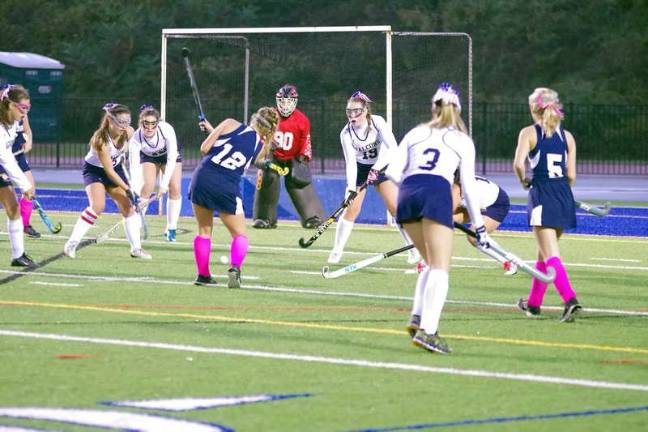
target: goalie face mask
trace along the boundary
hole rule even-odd
[[[293,112],[296,108],[298,101],[299,94],[298,96],[297,88],[293,85],[289,84],[286,84],[277,91],[276,96],[276,105],[278,110],[282,117],[289,117]]]

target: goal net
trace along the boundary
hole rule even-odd
[[[198,118],[181,50],[187,48],[206,117],[214,124],[229,117],[245,122],[258,107],[265,105],[274,106],[276,90],[286,83],[296,84],[300,96],[298,108],[307,114],[311,122],[311,137],[315,162],[312,166],[321,173],[343,168],[343,157],[338,136],[346,121],[345,112],[346,100],[353,91],[361,90],[372,98],[374,112],[386,118],[392,125],[398,140],[412,127],[430,118],[430,98],[441,81],[455,82],[461,90],[464,119],[469,125],[472,111],[471,46],[470,36],[462,33],[415,33],[393,32],[389,26],[355,27],[164,29],[162,35],[162,52],[161,109],[163,117],[175,127],[187,166],[194,165],[199,157],[199,145],[204,137],[197,127]]]

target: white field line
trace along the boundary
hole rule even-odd
[[[648,216],[636,215],[626,215],[612,214],[608,214],[603,217],[610,218],[618,218],[641,219],[648,219]],[[582,212],[578,212],[576,216],[582,217],[592,217],[597,218],[602,216],[598,216],[591,214]],[[509,213],[514,214],[512,213],[519,214],[527,214],[527,210],[510,210]]]
[[[51,286],[70,287],[80,287],[83,285],[71,283],[55,283],[49,282],[35,281],[31,281],[28,283],[35,285]]]
[[[591,260],[606,261],[630,262],[637,263],[641,262],[641,260],[633,259],[624,259],[614,258],[596,257],[592,257]]]
[[[627,390],[648,392],[648,385],[560,377],[543,375],[510,373],[475,369],[469,369],[434,367],[414,364],[375,361],[359,359],[317,356],[288,353],[280,353],[246,350],[221,348],[190,345],[103,338],[69,336],[69,335],[0,330],[0,336],[51,340],[91,344],[121,346],[198,353],[282,360],[379,369],[408,371],[449,375],[498,379],[559,385],[567,385],[614,390]]]
[[[305,288],[244,284],[241,289],[261,291],[291,293],[303,295],[308,295],[361,298],[411,302],[413,298],[406,296],[400,296],[325,290],[317,290]],[[52,273],[34,271],[28,273],[24,276],[34,276],[62,278],[91,281],[150,283],[156,285],[167,285],[184,286],[193,285],[191,280],[180,280],[158,279],[150,277],[115,277]],[[627,310],[591,308],[582,308],[585,312],[620,315],[625,316],[648,316],[648,312]],[[511,309],[517,306],[513,304],[493,302],[458,300],[449,299],[445,302],[452,304],[497,307]],[[564,310],[562,306],[543,306],[543,309],[560,311]],[[18,272],[0,269],[0,273],[7,273],[12,274]]]

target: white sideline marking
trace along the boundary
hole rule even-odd
[[[345,297],[351,297],[411,302],[413,298],[405,296],[384,295],[336,291],[316,290],[311,289],[261,285],[253,285],[247,284],[241,286],[241,289],[275,292],[280,292],[300,294]],[[191,281],[156,279],[149,277],[140,278],[136,277],[117,277],[95,276],[57,273],[35,272],[31,272],[24,274],[27,276],[38,276],[93,281],[114,281],[133,282],[182,286],[192,285]],[[583,308],[583,311],[594,313],[612,314],[624,316],[648,316],[648,312],[637,311],[593,308]],[[486,306],[508,308],[516,308],[515,304],[492,302],[457,300],[453,300],[447,299],[446,303],[466,305]],[[564,309],[562,306],[543,306],[543,309],[560,311]],[[13,271],[0,269],[0,273],[20,273]]]
[[[608,261],[630,262],[637,263],[641,262],[641,260],[635,259],[629,259],[609,258],[604,258],[592,257],[591,260]]]
[[[73,342],[158,349],[187,352],[226,355],[317,363],[394,370],[401,370],[430,373],[475,377],[502,379],[507,380],[578,386],[596,388],[620,390],[631,390],[648,392],[648,385],[601,381],[530,374],[521,374],[472,369],[446,368],[403,363],[371,361],[362,359],[347,359],[343,358],[267,352],[235,349],[215,348],[201,346],[102,338],[79,337],[66,335],[26,332],[7,330],[0,330],[0,336],[29,338]]]
[[[39,285],[50,286],[71,287],[78,287],[82,286],[80,284],[68,283],[55,283],[49,282],[35,281],[31,281],[30,284]]]

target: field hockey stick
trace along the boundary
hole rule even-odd
[[[102,243],[109,239],[114,232],[125,222],[123,217],[121,220],[113,225],[108,229],[94,239],[93,238],[92,242],[97,244]],[[151,199],[147,199],[141,201],[136,207],[136,211],[141,212],[143,208],[147,206],[150,203]]]
[[[588,213],[601,217],[609,215],[610,210],[609,206],[609,202],[606,202],[603,207],[599,207],[591,205],[585,202],[579,201],[575,201],[576,206],[581,209]]]
[[[189,56],[190,56],[190,50],[184,46],[181,51],[182,55],[185,65],[186,70],[189,80],[192,93],[198,112],[198,117],[199,121],[203,121],[207,119],[206,118],[202,106],[197,86]],[[206,130],[201,127],[202,132],[206,132]]]
[[[478,245],[477,248],[481,252],[498,261],[503,262],[500,258],[506,261],[516,265],[519,269],[532,276],[546,283],[551,283],[556,276],[554,267],[549,268],[547,273],[544,273],[533,267],[532,267],[519,257],[504,249],[493,241],[487,248]],[[477,238],[476,233],[461,224],[454,222],[455,227],[471,237]],[[501,257],[499,258],[494,255],[495,253]]]
[[[268,166],[268,168],[276,172],[277,172],[278,175],[282,176],[286,176],[289,172],[289,168],[287,167],[282,167],[276,164],[271,162]]]
[[[138,213],[140,217],[142,231],[141,234],[141,238],[144,240],[148,239],[148,228],[145,217],[145,214],[148,204],[153,196],[151,198],[144,200],[140,200],[140,202],[136,204],[134,203],[136,213]],[[129,188],[131,185],[131,177],[129,172],[124,161],[122,161],[122,166]]]
[[[329,266],[324,266],[322,269],[322,276],[326,279],[333,279],[356,271],[371,265],[382,260],[411,249],[415,246],[411,244],[397,249],[375,255],[371,257],[331,272],[329,270]]]
[[[316,232],[308,240],[304,240],[304,238],[299,238],[299,244],[301,248],[306,248],[312,245],[330,226],[345,209],[350,205],[352,201],[351,197],[344,200],[341,206],[337,209],[321,224],[316,228]],[[370,184],[366,180],[359,188],[356,194],[356,196]],[[380,174],[384,173],[385,169],[385,168],[379,171],[379,175]]]
[[[33,198],[32,201],[34,207],[37,211],[43,222],[51,233],[56,234],[62,231],[62,226],[61,222],[56,223],[55,225],[53,224],[43,208],[40,203],[36,198]]]

